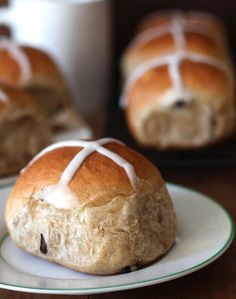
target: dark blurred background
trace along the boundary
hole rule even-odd
[[[120,58],[133,36],[140,20],[146,15],[155,11],[169,9],[192,10],[200,10],[212,13],[218,16],[224,23],[231,53],[234,64],[236,60],[236,1],[230,0],[219,1],[215,0],[200,0],[196,1],[190,0],[184,0],[180,1],[172,0],[114,0],[111,2],[112,8],[112,28],[113,32],[112,37],[113,54],[112,65],[112,80],[107,117],[108,117],[105,135],[115,137],[123,140],[129,145],[140,151],[160,167],[177,167],[181,165],[181,167],[202,167],[207,165],[211,167],[228,166],[236,166],[236,138],[235,136],[227,141],[215,146],[191,151],[170,152],[164,153],[138,147],[129,133],[127,129],[123,111],[118,108],[118,101],[122,88],[122,83],[119,66]]]

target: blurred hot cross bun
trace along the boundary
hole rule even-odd
[[[69,92],[64,78],[60,70],[54,60],[44,51],[28,46],[19,46],[12,40],[2,37],[0,40],[0,82],[16,87],[21,88],[28,92],[37,100],[50,124],[54,130],[60,130],[74,128],[78,125],[78,119],[71,101]]]
[[[170,11],[151,15],[143,20],[138,28],[137,33],[127,50],[123,58],[122,65],[124,73],[127,76],[140,64],[154,58],[174,52],[185,51],[210,56],[226,62],[230,62],[228,53],[227,44],[224,37],[225,33],[222,25],[216,17],[205,13],[201,14],[201,13],[188,12],[184,13],[179,11]]]
[[[0,177],[6,176],[11,174],[15,174],[38,152],[52,141],[51,133],[40,108],[31,96],[27,93],[21,90],[10,87],[2,86],[0,88],[0,139],[1,143],[0,148]]]
[[[133,135],[140,144],[160,149],[177,148],[193,148],[207,145],[226,138],[235,131],[235,98],[234,75],[227,45],[225,41],[223,26],[217,18],[206,13],[170,11],[162,14],[153,15],[143,21],[140,26],[137,35],[123,56],[122,63],[123,75],[126,80],[121,103],[125,109],[128,125]]]

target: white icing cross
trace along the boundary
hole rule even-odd
[[[28,58],[22,49],[9,39],[5,38],[1,38],[0,41],[0,49],[4,49],[8,51],[14,60],[16,60],[20,68],[21,72],[21,80],[22,84],[23,84],[29,81],[32,75],[32,72],[30,63]]]
[[[27,166],[27,167],[22,170],[22,172],[30,165],[46,153],[55,149],[63,147],[83,147],[83,149],[77,154],[75,156],[70,162],[66,168],[63,172],[60,179],[60,183],[65,186],[68,185],[71,180],[78,169],[87,157],[93,153],[93,152],[97,152],[110,159],[125,170],[130,181],[132,186],[134,187],[136,186],[137,178],[134,168],[130,163],[123,158],[117,154],[103,147],[105,144],[113,142],[123,145],[123,143],[115,139],[111,138],[105,138],[95,141],[83,141],[79,140],[67,141],[60,142],[49,146],[43,150],[37,155],[34,158]]]
[[[186,42],[185,36],[185,32],[189,32],[198,33],[212,39],[216,41],[220,47],[221,43],[222,37],[209,28],[206,23],[201,23],[201,26],[199,26],[199,22],[190,23],[185,19],[184,14],[180,12],[173,13],[172,19],[168,25],[160,25],[153,28],[147,29],[143,31],[135,38],[133,43],[131,44],[130,48],[135,47],[139,47],[143,45],[156,38],[159,38],[168,34],[171,33],[172,35],[178,50],[183,50],[185,46]]]
[[[124,93],[120,100],[120,106],[124,108],[127,104],[126,96],[128,90],[143,74],[151,69],[156,67],[160,67],[164,65],[168,65],[168,71],[172,81],[175,90],[180,93],[185,92],[184,87],[180,73],[179,68],[183,60],[189,60],[194,62],[207,64],[219,69],[227,73],[231,73],[227,65],[219,60],[205,55],[188,52],[177,52],[168,55],[164,55],[152,60],[150,60],[140,65],[136,68],[128,79],[125,86]]]
[[[174,53],[163,55],[155,59],[150,60],[138,66],[133,72],[128,79],[122,96],[120,100],[120,106],[124,108],[127,104],[126,96],[128,88],[144,73],[154,67],[160,67],[158,66],[168,65],[168,71],[173,84],[173,90],[168,90],[163,99],[164,100],[163,105],[165,106],[170,104],[175,101],[176,95],[186,101],[190,101],[192,92],[185,88],[180,73],[180,66],[183,60],[190,60],[195,62],[209,64],[226,72],[230,73],[230,71],[226,64],[217,59],[214,58],[207,55],[184,51],[186,43],[184,31],[197,32],[211,37],[217,38],[220,43],[220,36],[212,33],[206,25],[204,29],[200,29],[198,22],[191,25],[187,22],[183,14],[179,12],[174,12],[172,15],[172,20],[170,25],[165,25],[154,28],[148,29],[143,32],[136,38],[131,46],[135,46],[137,47],[156,37],[160,37],[169,33],[172,33],[177,49]]]
[[[9,98],[7,94],[2,90],[0,88],[0,102],[5,103],[9,100]]]

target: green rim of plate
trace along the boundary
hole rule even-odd
[[[233,240],[235,232],[235,227],[232,218],[227,210],[218,202],[212,198],[204,194],[186,187],[170,183],[166,183],[167,187],[180,188],[186,191],[194,193],[198,195],[206,197],[210,201],[217,205],[224,212],[227,217],[229,221],[230,227],[230,231],[229,236],[224,245],[213,255],[209,258],[198,264],[194,266],[181,271],[176,272],[168,275],[161,276],[154,278],[130,283],[115,285],[105,286],[101,287],[81,288],[59,288],[55,289],[51,288],[42,288],[19,285],[15,285],[6,283],[0,283],[0,287],[6,288],[11,286],[11,290],[25,291],[30,290],[36,290],[44,291],[44,293],[51,292],[58,292],[59,295],[61,291],[62,292],[80,292],[81,295],[86,294],[88,291],[95,294],[98,290],[101,294],[103,292],[101,291],[108,292],[109,290],[114,291],[119,291],[127,289],[131,289],[137,287],[142,287],[152,285],[161,280],[168,278],[171,278],[164,281],[163,282],[173,279],[181,277],[185,275],[190,274],[208,265],[214,261],[224,253],[228,248]],[[6,233],[0,241],[0,249],[2,244],[8,235]],[[3,262],[6,263],[3,258],[0,250],[0,257]]]

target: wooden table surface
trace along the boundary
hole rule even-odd
[[[236,241],[235,240],[225,254],[212,264],[203,269],[191,274],[173,281],[149,287],[120,292],[86,296],[70,296],[71,299],[76,298],[104,299],[117,298],[121,299],[126,298],[130,299],[135,298],[148,298],[169,299],[173,298],[178,299],[210,299],[236,299]],[[209,170],[205,169],[199,170],[164,170],[163,175],[167,181],[190,187],[209,195],[216,199],[228,209],[228,210],[236,221],[236,169],[219,169]],[[42,295],[9,291],[0,289],[0,299],[7,298],[16,299],[34,299],[38,298],[43,299],[55,298],[60,299],[68,297],[58,295],[54,296],[50,295]]]

